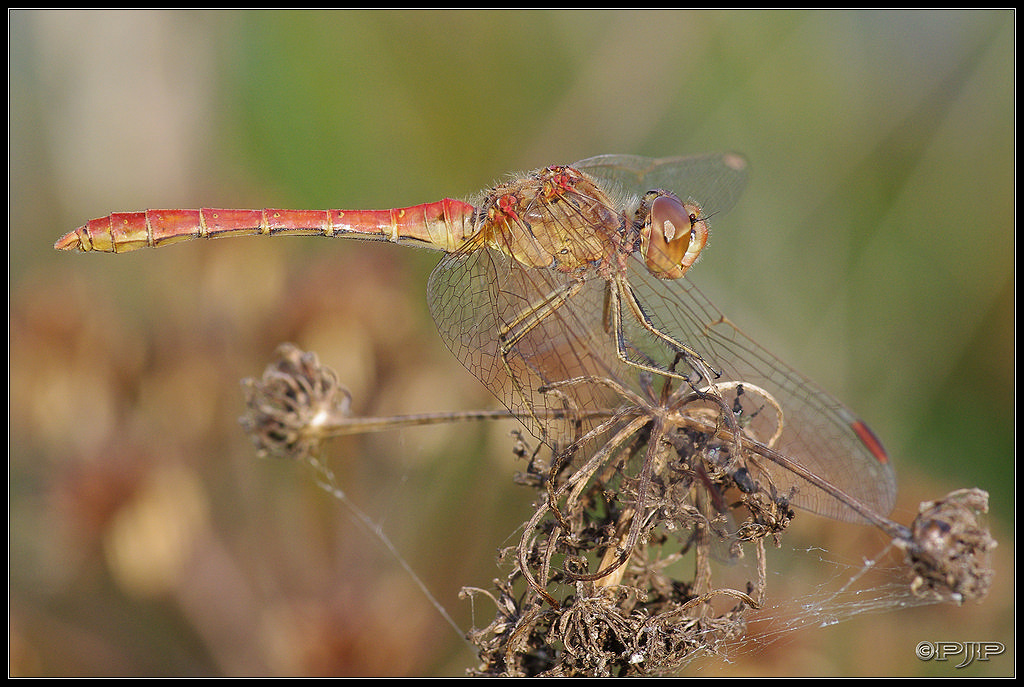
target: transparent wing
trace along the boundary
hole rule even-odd
[[[715,383],[744,382],[762,387],[778,404],[782,412],[782,430],[775,449],[884,516],[891,512],[897,493],[894,469],[865,425],[841,403],[761,347],[724,316],[693,284],[691,272],[679,280],[655,280],[639,260],[631,259],[628,281],[657,328],[691,347],[723,375]],[[743,157],[735,152],[684,157],[654,159],[625,155],[604,155],[581,161],[577,166],[597,179],[633,195],[657,188],[672,190],[681,198],[697,201],[707,216],[727,211],[736,203],[746,183],[748,164]],[[764,461],[762,468],[781,491],[795,489],[794,503],[810,511],[842,520],[860,520],[856,513],[831,496],[782,467]],[[770,425],[775,412],[769,407],[762,411],[762,421]],[[765,429],[759,433],[767,437],[774,432]],[[638,331],[637,340],[647,337]]]
[[[546,391],[551,385],[584,376],[615,380],[624,385],[635,373],[616,358],[613,338],[608,333],[604,319],[606,280],[592,277],[578,282],[569,275],[546,269],[524,269],[514,260],[498,250],[484,248],[447,254],[432,273],[428,285],[428,301],[440,334],[454,355],[511,411],[518,414],[534,436],[552,445],[564,446],[591,429],[600,420],[584,417],[584,410],[615,409],[622,401],[608,387],[580,383],[559,391]],[[534,307],[564,298],[558,305],[535,314],[536,322],[510,342],[507,333]]]
[[[724,212],[732,208],[740,197],[747,183],[748,165],[746,159],[738,153],[716,153],[711,154],[655,159],[629,155],[602,155],[579,161],[574,166],[623,194],[639,196],[652,189],[664,189],[674,191],[683,201],[692,200],[697,202],[708,216]]]
[[[639,263],[631,271],[630,284],[660,329],[685,342],[722,373],[714,382],[721,387],[732,381],[762,388],[779,407],[750,390],[742,403],[751,434],[765,443],[776,432],[781,410],[781,432],[772,448],[882,515],[888,515],[895,502],[897,490],[893,467],[865,426],[847,407],[764,349],[721,313],[688,278],[672,281],[653,279]],[[794,488],[793,505],[839,520],[861,521],[855,511],[786,468],[766,460],[759,462],[760,470],[767,474],[783,496]]]

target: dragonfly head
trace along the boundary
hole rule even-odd
[[[696,203],[680,201],[678,197],[668,191],[650,191],[645,196],[640,210],[647,208],[641,232],[641,248],[647,269],[655,276],[662,279],[679,279],[697,259],[708,239],[708,226],[701,209]]]

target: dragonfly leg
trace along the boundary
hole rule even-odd
[[[630,286],[624,281],[617,279],[607,285],[610,305],[611,328],[615,341],[617,356],[622,362],[646,372],[686,381],[693,389],[703,379],[709,381],[719,377],[721,373],[704,360],[696,351],[689,346],[676,340],[656,327],[649,317]],[[630,356],[627,350],[630,346],[627,341],[623,325],[623,298],[637,322],[648,332],[668,345],[672,351],[682,356],[697,375],[697,380],[674,370],[675,366],[678,362],[678,355],[670,367],[665,367],[650,361],[642,361]]]

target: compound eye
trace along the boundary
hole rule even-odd
[[[688,234],[692,222],[688,212],[679,200],[670,196],[660,196],[654,200],[651,209],[651,217],[652,231],[660,234],[668,244],[685,231],[687,235],[686,240],[689,240]]]
[[[696,260],[706,243],[708,234],[706,221],[701,218],[701,208],[693,203],[683,203],[674,195],[660,195],[651,203],[650,221],[642,246],[646,266],[655,277],[666,279],[676,279],[681,277]]]

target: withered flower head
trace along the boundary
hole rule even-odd
[[[243,380],[246,396],[247,413],[239,420],[256,445],[261,456],[271,455],[299,460],[305,460],[315,456],[327,435],[326,428],[348,414],[350,405],[350,393],[339,383],[332,369],[321,365],[316,355],[311,352],[304,352],[292,344],[285,343],[278,348],[278,359],[267,367],[261,379],[257,380],[251,378]]]
[[[904,544],[914,577],[911,587],[915,594],[923,597],[931,595],[961,603],[968,599],[981,599],[988,593],[993,574],[988,555],[997,545],[987,529],[979,521],[979,515],[988,512],[988,494],[980,489],[963,489],[951,493],[939,500],[922,503],[912,526],[913,538]]]

